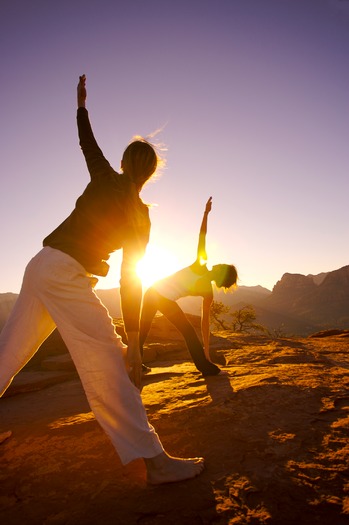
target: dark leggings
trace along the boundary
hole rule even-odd
[[[203,347],[198,337],[194,328],[176,302],[165,298],[152,288],[149,288],[144,295],[140,325],[140,349],[143,357],[143,346],[150,330],[153,319],[158,310],[174,325],[183,336],[189,351],[196,367],[204,376],[211,375],[216,375],[221,371],[218,367],[206,359]]]

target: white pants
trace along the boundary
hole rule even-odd
[[[124,344],[116,333],[108,312],[94,292],[92,278],[78,262],[61,251],[46,246],[30,261],[26,269],[21,290],[7,322],[0,335],[0,396],[4,393],[14,377],[35,353],[56,326],[60,333],[70,353],[78,372],[91,408],[98,422],[110,438],[124,464],[141,457],[148,458],[156,456],[163,451],[162,445],[153,427],[149,424],[139,391],[129,379],[123,357]]]

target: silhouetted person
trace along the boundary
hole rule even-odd
[[[145,459],[148,481],[155,484],[191,478],[202,472],[204,466],[202,458],[182,459],[172,458],[165,452],[158,436],[148,421],[139,390],[142,375],[139,342],[139,320],[142,291],[141,283],[136,274],[136,264],[143,256],[149,238],[150,224],[148,208],[139,197],[139,192],[157,169],[158,157],[153,147],[146,140],[136,140],[126,148],[121,161],[122,173],[114,171],[98,146],[93,134],[85,106],[86,94],[84,74],[79,80],[77,119],[80,143],[92,179],[77,201],[74,210],[63,223],[44,239],[43,248],[27,265],[18,299],[0,336],[0,396],[6,390],[13,378],[30,359],[53,330],[57,327],[74,361],[89,403],[97,420],[110,438],[124,464],[141,457]],[[122,311],[128,342],[127,348],[116,333],[107,310],[95,294],[93,288],[97,280],[94,276],[105,276],[109,268],[107,261],[110,253],[123,248],[120,285]]]
[[[143,356],[143,347],[150,329],[154,317],[159,310],[177,328],[184,338],[188,349],[197,368],[204,376],[221,374],[220,368],[211,362],[209,341],[210,333],[210,307],[213,301],[213,281],[218,288],[228,289],[237,283],[237,271],[234,265],[222,264],[217,264],[209,271],[206,265],[207,260],[206,245],[207,220],[212,204],[211,196],[206,204],[200,230],[196,260],[193,264],[153,284],[145,293],[142,307],[140,329],[140,347]],[[190,296],[203,296],[201,326],[203,345],[200,341],[194,328],[176,301],[181,298]],[[144,373],[150,372],[150,368],[143,364]]]

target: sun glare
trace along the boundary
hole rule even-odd
[[[152,285],[155,282],[175,272],[179,269],[179,263],[177,257],[173,254],[159,247],[148,245],[146,253],[143,259],[139,263],[137,267],[137,272],[142,281],[142,285],[146,289]]]

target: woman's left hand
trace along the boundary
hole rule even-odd
[[[84,74],[79,77],[79,82],[77,88],[77,99],[78,107],[85,107],[86,97],[87,99],[86,82],[86,77]]]
[[[208,201],[207,201],[205,209],[205,213],[209,213],[211,211],[212,207],[212,197],[209,197]]]

